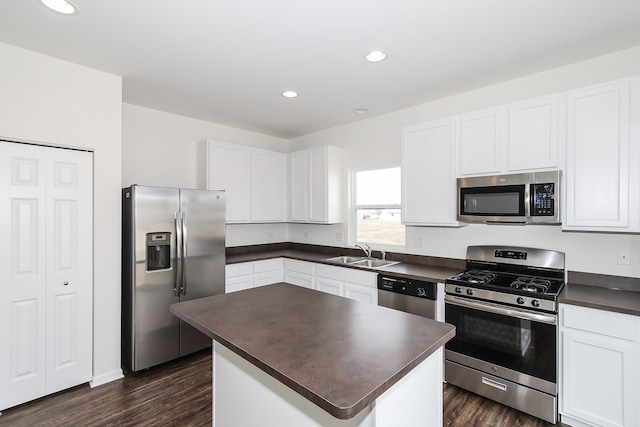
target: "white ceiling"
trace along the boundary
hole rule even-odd
[[[640,0],[209,0],[71,0],[80,9],[76,16],[64,16],[47,10],[36,0],[2,0],[0,7],[0,41],[122,76],[124,102],[286,138],[297,136],[427,102],[434,99],[633,46],[640,45]],[[369,49],[382,49],[388,53],[387,60],[373,65],[363,59]],[[285,99],[279,94],[289,88],[301,93],[297,99]],[[354,108],[369,108],[367,115],[354,115]]]

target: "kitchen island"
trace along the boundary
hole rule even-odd
[[[213,425],[217,427],[294,425],[299,426],[442,426],[442,346],[456,334],[452,325],[284,283],[279,283],[232,293],[179,303],[171,306],[172,312],[213,339]]]

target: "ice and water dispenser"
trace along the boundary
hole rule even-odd
[[[146,260],[147,264],[146,269],[148,271],[152,271],[170,269],[171,267],[170,263],[171,233],[167,232],[155,232],[146,234]]]

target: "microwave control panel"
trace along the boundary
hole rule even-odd
[[[543,183],[537,184],[531,184],[531,216],[555,216],[555,187],[554,183]]]

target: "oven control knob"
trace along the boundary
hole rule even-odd
[[[531,303],[533,307],[538,307],[540,306],[540,302],[537,300],[532,300],[532,302]]]
[[[459,294],[462,293],[462,288],[460,287],[456,287],[455,290],[455,292]]]
[[[467,295],[472,296],[473,294],[473,290],[471,289],[467,289],[466,292]]]
[[[518,297],[516,301],[517,303],[521,305],[525,303],[525,299],[522,297]]]

